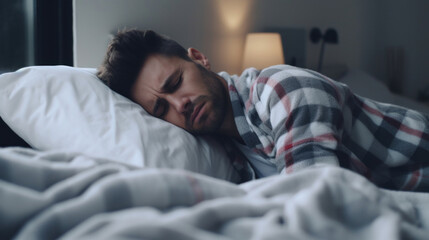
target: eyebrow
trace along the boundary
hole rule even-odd
[[[160,89],[162,93],[164,93],[168,91],[168,87],[172,84],[170,83],[175,80],[180,73],[180,69],[178,69],[175,71],[169,76],[167,78],[163,83],[164,84],[162,84]]]
[[[175,78],[179,75],[181,70],[179,69],[177,69],[165,79],[161,86],[160,91],[162,93],[168,92],[168,88],[171,84],[171,82],[175,80]],[[157,111],[160,105],[160,98],[157,98],[154,105],[152,110],[152,114],[155,114]]]

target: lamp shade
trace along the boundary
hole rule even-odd
[[[279,33],[250,33],[246,35],[245,45],[243,63],[243,69],[251,67],[254,67],[258,69],[262,69],[273,65],[280,64],[284,64],[283,47],[282,49],[281,37]]]

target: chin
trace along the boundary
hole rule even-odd
[[[223,115],[221,114],[216,114],[216,111],[215,111],[210,108],[208,110],[209,114],[205,116],[201,120],[200,124],[198,124],[195,126],[188,127],[187,129],[193,129],[188,131],[195,134],[218,134],[223,121]]]

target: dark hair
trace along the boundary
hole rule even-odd
[[[98,69],[97,75],[105,84],[118,93],[126,97],[131,98],[130,96],[131,88],[135,81],[145,60],[149,55],[157,53],[167,56],[177,56],[186,60],[190,61],[186,50],[179,44],[175,41],[159,34],[151,30],[144,30],[146,31],[132,29],[134,30],[127,30],[117,33],[109,45],[103,63]]]

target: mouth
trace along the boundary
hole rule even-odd
[[[191,120],[192,125],[193,125],[195,121],[195,119],[196,121],[201,114],[199,113],[202,113],[201,109],[202,109],[205,104],[206,103],[202,103],[200,104],[195,107],[193,113],[192,111]]]

